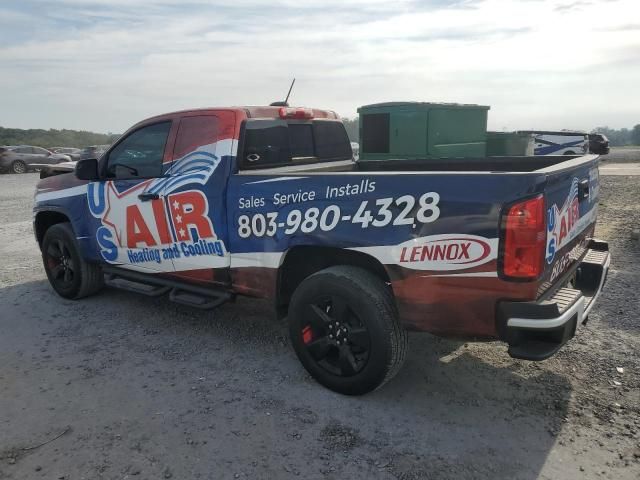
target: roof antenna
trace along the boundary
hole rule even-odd
[[[288,107],[289,106],[288,101],[289,98],[293,87],[295,82],[295,78],[293,78],[293,80],[291,84],[286,97],[284,101],[277,101],[270,104],[270,106]]]

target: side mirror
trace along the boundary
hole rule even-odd
[[[76,163],[75,170],[75,175],[77,179],[84,180],[94,181],[99,179],[98,170],[98,160],[95,158],[90,158],[88,159],[80,160]]]

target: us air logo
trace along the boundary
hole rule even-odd
[[[96,232],[96,240],[105,261],[112,263],[143,264],[168,264],[152,268],[169,272],[182,258],[201,257],[202,268],[218,265],[215,260],[207,261],[207,257],[222,257],[226,253],[224,245],[217,237],[210,216],[208,200],[202,191],[194,188],[178,192],[174,191],[194,184],[205,185],[219,161],[215,155],[202,150],[186,156],[175,164],[173,171],[190,173],[144,181],[123,191],[117,190],[117,181],[97,182],[88,185],[87,195],[89,210],[94,217],[100,219],[101,225]],[[157,194],[158,198],[146,201],[139,199],[140,193]]]

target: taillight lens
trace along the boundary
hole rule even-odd
[[[503,218],[504,232],[504,243],[502,267],[502,272],[504,276],[516,279],[536,279],[542,274],[544,266],[544,254],[546,242],[546,232],[544,200],[544,196],[540,195],[536,197],[513,205]]]

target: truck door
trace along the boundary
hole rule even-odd
[[[235,115],[232,111],[219,111],[212,113],[195,112],[183,116],[180,121],[172,154],[172,164],[168,178],[164,182],[162,193],[168,205],[168,220],[175,239],[172,249],[172,255],[176,276],[192,281],[225,285],[229,283],[230,254],[227,250],[228,240],[226,202],[226,189],[233,156],[237,147],[234,137]]]
[[[165,163],[165,150],[172,125],[171,119],[144,126],[129,133],[114,146],[101,161],[104,180],[90,184],[88,190],[89,210],[100,222],[96,235],[100,255],[107,262],[145,272],[172,272],[174,268],[171,257],[163,254],[173,241],[167,218],[165,202],[161,191],[168,174],[169,163]]]

